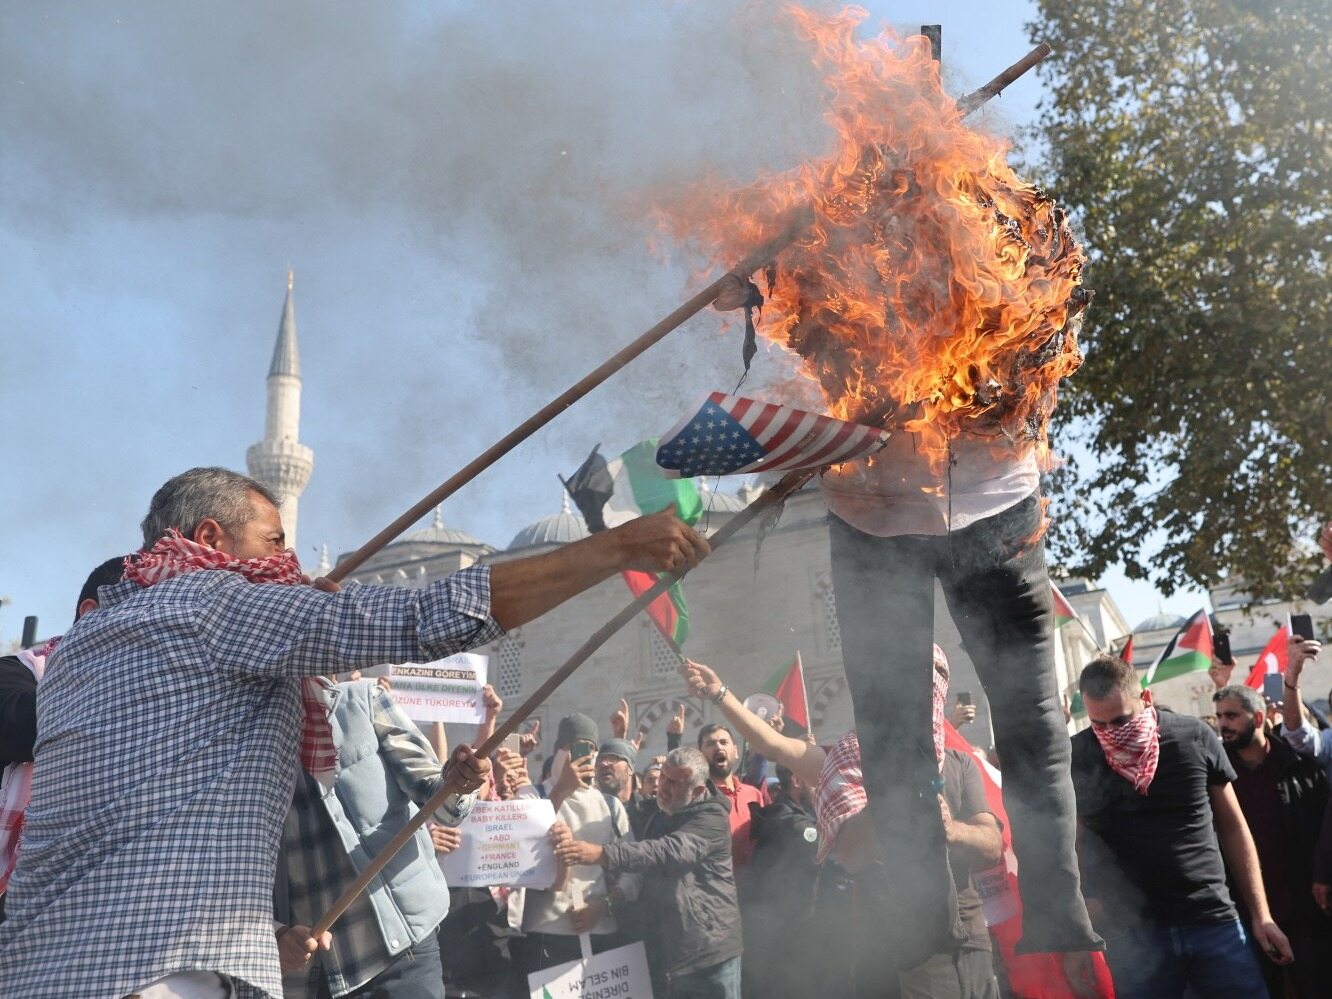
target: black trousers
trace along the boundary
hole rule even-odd
[[[894,916],[886,928],[885,959],[905,968],[958,944],[956,905],[936,792],[938,775],[931,726],[935,579],[939,580],[949,608],[989,699],[1024,904],[1023,951],[1092,950],[1104,947],[1089,920],[1081,893],[1075,849],[1075,808],[1070,772],[1071,751],[1055,677],[1051,595],[1040,528],[1039,496],[1034,495],[1011,509],[946,536],[874,537],[830,516],[832,568],[845,669],[853,701],[869,803],[884,863],[879,894]]]

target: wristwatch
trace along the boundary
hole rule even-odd
[[[729,688],[723,683],[714,695],[711,695],[711,699],[714,704],[720,704],[728,692]]]

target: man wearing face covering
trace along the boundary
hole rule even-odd
[[[1107,940],[1107,956],[1117,995],[1135,997],[1182,997],[1186,992],[1215,999],[1251,999],[1265,992],[1263,978],[1225,881],[1228,866],[1250,917],[1253,944],[1277,965],[1291,964],[1291,944],[1271,917],[1255,846],[1233,788],[1237,775],[1215,733],[1198,719],[1156,709],[1131,664],[1104,654],[1087,665],[1078,684],[1092,726],[1074,736],[1072,776],[1081,828],[1080,857],[1087,897],[1095,900],[1096,925]]]

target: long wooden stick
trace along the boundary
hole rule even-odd
[[[812,219],[812,206],[798,211],[782,233],[681,307],[498,442],[338,566],[329,577],[339,581],[446,497],[591,389],[715,299],[734,276],[744,280],[801,235]],[[572,673],[627,623],[687,574],[685,569],[663,574],[655,585],[636,598],[599,629],[476,750],[478,756],[490,756]],[[453,792],[446,785],[436,792],[344,891],[314,927],[314,936],[326,931]],[[759,515],[797,491],[821,470],[792,471],[736,515],[709,540],[714,551]],[[967,108],[958,103],[963,114],[968,114],[1051,53],[1050,47],[1044,44],[963,101],[979,100]],[[888,417],[884,412],[861,420],[876,425]]]
[[[793,212],[780,233],[641,335],[456,472],[331,570],[327,578],[340,582],[436,506],[546,424],[696,314],[714,302],[721,291],[737,279],[745,281],[803,235],[813,221],[813,206],[807,205]],[[958,111],[965,116],[973,112],[1050,54],[1052,48],[1044,42],[984,86],[957,101]]]
[[[341,581],[433,508],[538,430],[686,321],[713,302],[721,291],[736,279],[747,280],[751,274],[767,265],[778,254],[803,234],[812,221],[812,212],[807,208],[795,212],[779,234],[675,310],[488,448],[337,565],[327,576],[334,581]]]
[[[586,640],[583,645],[509,716],[476,751],[478,756],[489,756],[580,666],[626,624],[658,597],[686,575],[687,570],[677,570],[662,575],[656,584],[627,605]],[[330,928],[389,861],[414,835],[454,790],[445,784],[432,796],[343,892],[314,927],[313,932],[316,937]],[[708,540],[713,552],[761,514],[794,493],[813,478],[819,469],[792,471],[733,517]]]

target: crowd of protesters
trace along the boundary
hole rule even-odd
[[[1013,835],[993,788],[1004,761],[972,752],[958,733],[976,717],[972,706],[948,703],[949,663],[936,645],[931,665],[934,799],[943,831],[956,923],[950,946],[909,967],[885,966],[880,938],[898,871],[880,849],[855,730],[820,744],[812,734],[750,712],[724,681],[725,666],[682,661],[680,697],[707,699],[726,721],[687,732],[683,705],[667,722],[668,752],[646,758],[623,700],[603,727],[587,712],[564,717],[546,746],[537,725],[485,760],[471,750],[489,738],[505,706],[487,686],[484,721],[450,752],[418,730],[394,699],[390,683],[355,672],[387,662],[424,661],[485,642],[625,568],[676,569],[706,554],[706,541],[668,514],[657,514],[535,558],[464,570],[421,590],[309,584],[285,547],[273,497],[250,479],[218,469],[192,469],[159,489],[143,525],[144,550],[97,567],[77,598],[77,622],[62,642],[0,660],[1,816],[0,995],[30,997],[359,997],[529,996],[529,975],[579,959],[584,934],[594,954],[641,942],[658,999],[724,999],[821,994],[852,997],[1319,996],[1332,994],[1332,727],[1305,703],[1300,680],[1320,644],[1292,638],[1283,702],[1275,706],[1216,666],[1215,716],[1196,720],[1155,704],[1130,664],[1106,655],[1086,665],[1077,684],[1091,725],[1071,739],[1081,887],[1105,951],[1050,955],[1034,977],[999,929],[992,880],[1014,877]],[[439,861],[463,845],[473,800],[548,799],[556,817],[545,838],[558,872],[550,888],[450,888]],[[325,934],[311,929],[381,848],[442,788],[454,793]],[[1030,900],[1042,887],[1018,881]]]

